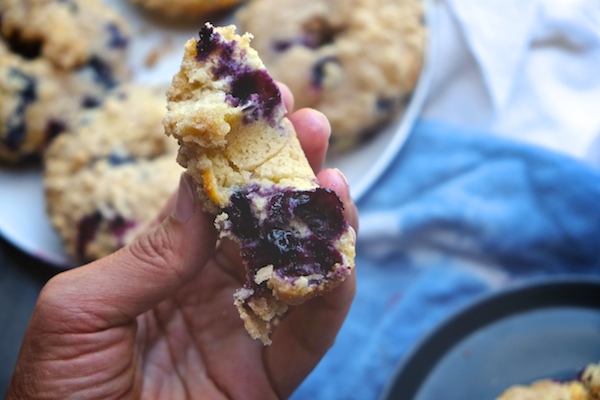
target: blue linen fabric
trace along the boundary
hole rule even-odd
[[[357,203],[361,217],[357,246],[357,293],[348,317],[332,349],[291,398],[296,399],[378,399],[397,365],[420,339],[459,309],[486,295],[518,282],[560,274],[600,274],[600,171],[578,160],[537,147],[509,140],[492,134],[433,120],[420,120],[393,163],[368,193]]]

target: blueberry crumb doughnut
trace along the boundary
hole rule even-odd
[[[549,400],[596,400],[600,399],[600,364],[589,364],[580,375],[577,380],[564,382],[547,379],[537,381],[530,385],[520,385],[514,386],[506,390],[497,400],[536,400],[540,399]]]
[[[176,188],[182,169],[175,161],[178,147],[176,141],[164,135],[162,120],[166,109],[165,88],[153,88],[141,87],[131,84],[114,89],[99,107],[83,112],[70,130],[59,136],[49,147],[44,157],[44,182],[47,204],[47,211],[52,224],[63,240],[66,252],[75,262],[84,263],[97,259],[113,252],[130,242],[148,223],[154,219]]]
[[[400,114],[412,94],[422,67],[426,33],[421,0],[317,0],[308,2],[301,0],[253,0],[236,12],[236,22],[242,30],[253,32],[253,47],[257,50],[274,79],[285,83],[294,92],[297,107],[313,107],[324,113],[332,124],[332,149],[343,150],[352,148],[376,134],[381,127]]]
[[[251,34],[235,34],[235,26],[217,27],[207,24],[200,31],[199,39],[190,39],[185,45],[181,69],[175,76],[167,93],[168,105],[164,122],[166,133],[178,139],[180,146],[178,161],[196,181],[199,188],[198,195],[205,209],[215,215],[215,225],[221,237],[238,242],[246,273],[246,282],[234,295],[234,302],[249,334],[266,345],[271,343],[269,335],[274,324],[287,310],[289,305],[296,305],[336,287],[354,268],[354,234],[343,214],[343,204],[335,192],[320,186],[302,150],[291,122],[287,118],[279,89],[266,70],[256,51],[250,47]]]
[[[194,18],[202,16],[211,15],[228,10],[245,0],[173,0],[169,1],[161,0],[130,0],[131,2],[139,5],[152,12],[156,12],[171,18]]]

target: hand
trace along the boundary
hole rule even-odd
[[[216,236],[211,216],[204,213],[193,195],[195,187],[187,175],[183,173],[178,192],[167,205],[153,226],[132,244],[107,257],[57,275],[48,282],[41,292],[26,332],[8,392],[8,398],[98,398],[133,398],[272,399],[288,397],[317,364],[332,344],[346,316],[355,292],[355,277],[354,273],[334,291],[293,308],[272,334],[273,345],[266,347],[249,337],[233,304],[233,292],[242,285],[244,273],[235,245],[225,242],[215,250]],[[329,124],[323,115],[313,110],[303,109],[290,115],[311,166],[317,171],[322,167],[330,131]],[[357,213],[343,176],[337,170],[323,170],[317,175],[322,185],[336,191],[345,203],[345,212],[352,226],[356,229]],[[292,108],[293,99],[286,87],[281,88],[288,110]]]

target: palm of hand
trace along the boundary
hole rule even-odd
[[[54,398],[83,395],[96,398],[134,397],[147,399],[158,398],[257,398],[265,399],[278,397],[270,382],[268,367],[264,362],[262,344],[248,337],[233,303],[233,293],[241,284],[240,276],[232,271],[243,271],[219,252],[220,263],[213,258],[194,278],[172,296],[136,318],[115,326],[112,321],[102,321],[101,313],[89,308],[81,313],[81,318],[73,319],[73,307],[47,307],[39,312],[51,312],[56,327],[50,334],[44,327],[43,343],[38,342],[35,351],[27,356],[43,360],[43,371],[31,371],[53,377],[46,382],[59,385],[36,389]],[[77,336],[77,346],[73,345],[73,336]],[[105,329],[97,329],[106,323]],[[40,339],[41,335],[30,339]]]
[[[155,308],[139,317],[137,335],[131,346],[137,346],[140,354],[137,358],[137,374],[142,377],[140,382],[142,398],[260,398],[265,399],[277,397],[272,386],[268,366],[263,363],[263,344],[250,338],[244,328],[233,303],[233,293],[241,284],[239,277],[235,276],[213,260],[205,268],[202,272],[171,299],[164,301]]]

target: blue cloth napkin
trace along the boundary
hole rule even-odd
[[[378,399],[397,365],[420,339],[459,309],[492,292],[524,280],[559,274],[600,274],[600,171],[572,158],[482,132],[435,121],[422,121],[418,123],[392,165],[358,205],[362,220],[357,245],[357,294],[349,315],[332,349],[294,395],[292,399]]]

